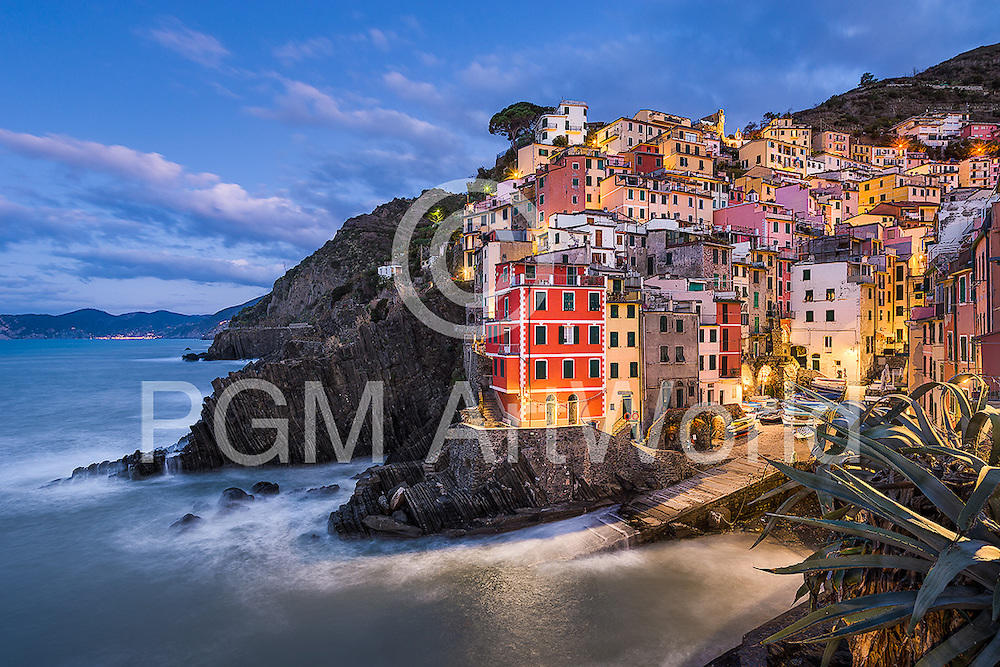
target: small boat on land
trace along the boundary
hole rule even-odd
[[[726,429],[726,434],[736,438],[746,437],[751,434],[757,423],[757,419],[752,416],[746,416],[732,420]]]

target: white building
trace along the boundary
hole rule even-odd
[[[578,101],[562,100],[554,112],[540,116],[536,123],[534,135],[536,143],[551,145],[557,136],[565,136],[569,145],[583,145],[586,136],[585,127],[587,116],[588,104]]]
[[[790,339],[792,354],[807,369],[818,372],[827,377],[846,379],[849,383],[860,384],[869,371],[873,360],[875,315],[873,266],[868,263],[866,258],[859,257],[857,261],[801,262],[792,266],[791,299],[792,321]]]
[[[538,252],[549,252],[576,247],[586,246],[589,250],[589,262],[611,268],[618,267],[618,257],[624,258],[625,249],[622,235],[615,234],[619,223],[605,211],[588,210],[580,213],[555,213],[549,219],[548,226],[536,235]]]
[[[898,136],[916,139],[929,146],[946,146],[951,140],[959,138],[962,129],[969,120],[969,113],[929,112],[924,114],[911,117],[895,125],[890,129]]]

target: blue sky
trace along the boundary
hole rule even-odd
[[[7,2],[0,11],[0,312],[61,312],[89,305],[115,312],[164,308],[185,312],[210,312],[265,293],[274,279],[332,236],[344,220],[395,196],[414,196],[423,188],[472,174],[505,146],[485,130],[491,113],[519,99],[550,105],[564,98],[588,100],[591,118],[610,120],[646,107],[699,117],[723,107],[730,130],[771,111],[806,108],[855,85],[865,70],[880,77],[904,75],[997,39],[1000,5],[991,2],[809,3],[573,3],[564,11],[539,3],[463,3],[450,7],[417,3],[150,3]]]

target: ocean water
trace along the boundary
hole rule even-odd
[[[141,482],[94,479],[54,486],[44,484],[90,462],[116,458],[139,447],[142,380],[185,380],[208,392],[213,378],[241,367],[237,362],[181,362],[183,349],[205,350],[204,341],[0,341],[0,592],[0,663],[7,665],[345,664],[660,665],[701,664],[737,641],[743,633],[788,608],[800,579],[766,574],[753,568],[788,564],[801,555],[786,547],[767,543],[749,552],[750,536],[728,535],[659,544],[626,552],[572,558],[573,532],[584,529],[579,518],[477,540],[343,541],[325,534],[327,514],[349,498],[354,476],[371,462],[272,470],[234,469],[216,473],[167,476]],[[263,478],[280,484],[282,493],[237,512],[218,512],[218,494],[228,486],[248,487]],[[157,400],[157,417],[185,415],[186,398]],[[179,534],[168,526],[188,511],[206,519],[200,526]],[[318,498],[303,493],[306,487],[340,483],[336,496]],[[156,443],[168,444],[183,433],[161,433]]]

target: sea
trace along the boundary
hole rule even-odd
[[[585,528],[580,518],[495,536],[474,539],[342,540],[326,533],[327,516],[350,497],[356,478],[372,461],[281,468],[233,468],[210,473],[165,475],[144,481],[94,478],[52,485],[81,465],[120,457],[139,448],[143,381],[186,381],[208,394],[213,378],[241,368],[240,362],[184,362],[184,351],[203,352],[209,343],[199,340],[0,340],[0,662],[7,665],[514,665],[700,665],[738,642],[744,633],[789,608],[801,578],[774,575],[755,569],[789,564],[804,555],[796,548],[767,542],[750,551],[750,535],[732,534],[670,542],[614,553],[576,557],[570,535]],[[279,484],[281,494],[254,502],[242,511],[220,511],[217,500],[225,487],[247,489],[261,479]],[[157,395],[156,418],[182,417],[188,413],[187,396]],[[179,531],[170,525],[189,511],[204,518],[194,529]],[[175,443],[184,429],[157,432],[156,445]],[[305,492],[309,488],[339,483],[340,491],[327,497]]]

